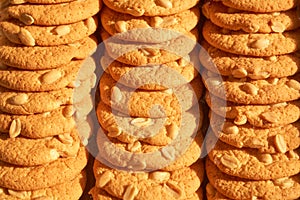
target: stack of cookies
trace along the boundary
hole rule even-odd
[[[182,1],[172,0],[144,1],[132,0],[128,1],[116,0],[105,0],[106,7],[102,8],[101,19],[103,28],[101,35],[105,45],[105,52],[100,61],[104,71],[99,83],[100,99],[97,108],[97,115],[101,127],[97,135],[97,141],[99,152],[94,164],[95,186],[90,192],[94,199],[122,199],[126,200],[141,199],[202,199],[202,191],[200,187],[204,173],[203,164],[199,157],[201,153],[202,135],[200,131],[202,120],[202,109],[198,103],[204,87],[198,74],[198,53],[195,48],[198,40],[198,31],[196,27],[199,20],[199,8],[195,7],[198,2],[197,0]]]
[[[86,124],[85,115],[91,110],[92,104],[89,98],[89,91],[93,84],[95,65],[92,58],[88,58],[93,52],[97,46],[97,41],[90,36],[97,30],[97,21],[92,17],[99,12],[101,5],[99,1],[89,0],[78,1],[62,0],[6,0],[1,5],[0,22],[0,122],[0,199],[79,199],[83,192],[86,182],[86,174],[84,170],[88,159],[88,155],[81,141],[86,141],[88,134],[79,135],[80,124]]]
[[[203,35],[206,41],[200,54],[200,59],[205,69],[203,73],[205,84],[209,92],[205,97],[210,108],[210,136],[207,142],[208,156],[206,164],[206,170],[209,181],[207,188],[207,199],[300,199],[300,171],[299,146],[300,142],[299,129],[299,118],[300,76],[299,72],[300,60],[299,54],[300,44],[300,21],[297,15],[297,1],[274,0],[255,1],[218,0],[205,3],[202,9],[207,19],[203,27]]]

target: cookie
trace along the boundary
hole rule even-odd
[[[164,90],[169,88],[173,88],[191,82],[198,74],[199,62],[193,60],[197,59],[193,55],[170,62],[159,65],[138,66],[134,66],[122,63],[112,59],[108,55],[104,55],[101,59],[101,64],[103,69],[107,71],[111,75],[113,79],[126,86],[133,88],[137,88],[147,90]]]
[[[236,125],[242,125],[248,123],[254,127],[267,128],[282,126],[290,124],[295,122],[299,119],[300,115],[300,100],[289,102],[284,102],[276,104],[264,105],[242,105],[227,101],[227,102],[221,99],[207,93],[205,98],[207,103],[213,112],[222,117],[228,118],[233,120]]]
[[[88,157],[87,153],[84,147],[81,147],[76,157],[62,158],[52,162],[45,165],[41,165],[30,167],[22,167],[10,164],[0,161],[0,186],[6,188],[16,190],[35,190],[53,186],[69,181],[75,178],[79,174],[80,174],[84,167],[86,166]]]
[[[210,126],[212,129],[214,134],[223,142],[235,147],[239,148],[243,148],[245,147],[258,149],[262,153],[271,153],[269,154],[279,153],[276,143],[277,137],[282,137],[286,144],[286,151],[297,149],[300,145],[300,139],[299,134],[300,123],[296,122],[292,124],[270,128],[260,128],[254,127],[249,123],[242,125],[237,125],[231,120],[225,120],[215,114],[212,111],[210,114]]]
[[[233,200],[231,199],[227,197],[226,197],[220,193],[209,183],[208,183],[205,188],[206,188],[206,194],[207,200]]]
[[[121,171],[114,169],[109,168],[102,164],[98,161],[95,161],[94,166],[94,172],[96,180],[96,187],[103,189],[108,193],[118,198],[123,199],[151,199],[185,199],[196,192],[200,186],[203,180],[203,165],[202,160],[189,167],[170,172],[159,171],[149,172],[133,173],[129,173],[126,171]]]
[[[230,53],[243,55],[263,57],[268,56],[281,55],[295,52],[299,50],[300,44],[300,29],[295,30],[282,33],[268,33],[270,34],[256,33],[250,34],[240,31],[232,31],[227,29],[223,29],[215,25],[211,21],[206,21],[203,26],[203,36],[207,42],[213,46],[222,50]]]
[[[102,127],[108,132],[108,136],[119,140],[125,143],[132,143],[140,141],[153,145],[159,146],[163,146],[168,144],[176,137],[179,132],[180,126],[183,122],[182,120],[188,121],[190,125],[186,131],[191,131],[195,130],[198,125],[200,128],[203,120],[202,108],[199,110],[191,108],[193,109],[181,114],[186,115],[183,117],[179,114],[170,116],[166,119],[162,118],[132,118],[124,116],[123,114],[113,110],[108,106],[101,101],[100,101],[97,107],[97,114],[98,120]],[[199,119],[197,119],[197,116],[200,112]],[[199,123],[190,123],[194,121]],[[196,115],[195,112],[199,112]]]
[[[255,33],[257,32],[262,33],[266,33],[277,32],[281,33],[285,31],[294,30],[300,27],[300,22],[297,17],[296,9],[293,9],[276,13],[256,13],[238,10],[233,9],[224,5],[220,2],[209,2],[203,5],[202,10],[205,16],[209,19],[216,25],[223,28],[236,31],[240,30],[244,31],[248,33]]]
[[[215,142],[217,138],[211,133],[210,136],[206,143],[209,151],[208,155],[210,160],[223,172],[229,175],[253,180],[267,180],[281,178],[298,174],[300,169],[299,148],[295,151],[291,152],[287,152],[286,143],[282,135],[277,135],[275,138],[275,143],[277,150],[282,153],[270,154],[261,154],[258,149],[248,148],[244,148],[242,149],[234,147],[220,141]]]
[[[241,79],[230,77],[221,77],[217,74],[211,73],[207,73],[207,71],[203,71],[202,75],[204,83],[208,90],[214,95],[225,100],[241,104],[274,104],[284,102],[293,101],[299,99],[300,95],[300,75],[298,74],[292,77],[278,78],[270,78],[263,80],[255,80],[243,78]]]
[[[219,192],[223,195],[227,196],[232,199],[264,199],[269,200],[292,199],[298,199],[300,196],[300,176],[299,174],[295,176],[282,178],[273,180],[259,180],[255,181],[251,180],[243,179],[231,176],[221,172],[208,158],[206,161],[206,170],[208,178],[212,186]]]
[[[255,79],[278,78],[292,76],[299,72],[300,61],[300,57],[298,55],[299,52],[283,55],[274,56],[268,57],[254,57],[237,55],[225,52],[211,46],[206,42],[202,42],[202,47],[199,54],[199,58],[203,66],[210,71],[220,74],[224,76],[232,76],[236,78],[248,78]]]
[[[298,0],[268,0],[264,1],[256,0],[237,1],[233,0],[213,0],[216,1],[221,1],[223,4],[236,9],[249,11],[258,12],[275,12],[288,10],[297,6],[299,2]]]
[[[73,113],[73,106],[63,106],[52,111],[38,114],[24,115],[13,115],[1,112],[0,113],[0,133],[9,133],[13,135],[16,133],[15,129],[19,131],[16,132],[23,136],[29,138],[35,139],[55,136],[60,135],[66,133],[70,133],[75,126],[75,122],[72,117]]]
[[[0,57],[1,63],[9,66],[21,69],[31,70],[35,70],[50,69],[57,68],[69,63],[74,59],[84,59],[91,55],[96,48],[97,47],[97,43],[96,39],[92,37],[88,37],[75,43],[50,47],[37,47],[39,46],[31,47],[26,47],[11,43],[4,37],[0,35]]]
[[[78,133],[75,128],[70,134],[64,134],[48,138],[38,139],[31,139],[20,137],[10,138],[10,136],[3,134],[0,135],[0,160],[7,163],[20,166],[33,166],[46,164],[54,161],[60,158],[75,157],[79,149],[80,145],[80,141],[78,137]]]
[[[97,141],[99,152],[97,159],[104,163],[108,166],[113,166],[119,169],[133,171],[137,172],[144,171],[151,171],[159,169],[165,171],[173,171],[190,166],[198,160],[202,152],[201,148],[203,141],[202,133],[199,131],[197,134],[195,130],[192,130],[191,134],[193,138],[190,140],[180,136],[187,141],[182,141],[182,146],[176,146],[174,142],[169,144],[167,147],[157,146],[150,145],[142,142],[137,141],[129,144],[123,143],[115,139],[110,138],[106,139],[106,135],[100,134],[97,135]],[[120,156],[122,158],[120,161]]]
[[[77,22],[72,24],[56,26],[40,26],[32,25],[28,26],[22,23],[17,20],[11,20],[5,21],[0,23],[0,28],[5,36],[13,43],[20,44],[27,46],[51,46],[67,44],[74,43],[85,38],[89,36],[95,32],[97,28],[97,23],[96,18],[91,17],[85,20]]]
[[[104,73],[101,78],[99,86],[100,90],[100,96],[104,103],[110,106],[114,109],[131,116],[140,117],[161,117],[170,116],[175,113],[180,113],[189,109],[198,102],[198,100],[202,94],[203,89],[203,85],[201,83],[200,77],[198,77],[189,84],[184,85],[179,87],[161,91],[156,91],[136,90],[128,88],[119,84],[108,74]],[[163,108],[159,109],[155,108],[151,109],[154,105],[159,105]]]
[[[57,185],[47,188],[36,190],[20,191],[4,188],[0,188],[2,192],[0,195],[1,200],[2,199],[10,200],[29,199],[55,199],[59,200],[72,199],[79,199],[82,194],[86,184],[87,180],[86,174],[83,171],[82,173],[76,176],[73,180],[65,182],[61,184]]]
[[[77,78],[77,75],[81,67],[82,67],[83,61],[79,60],[77,61],[73,61],[59,68],[47,70],[31,71],[20,70],[15,68],[8,67],[0,70],[0,84],[1,86],[9,89],[27,92],[42,92],[62,89],[70,85],[72,86],[73,82],[75,82]]]
[[[156,64],[160,64],[174,61],[186,56],[191,53],[197,44],[198,36],[198,29],[194,29],[186,35],[178,33],[176,38],[165,42],[157,43],[152,43],[149,40],[148,43],[134,42],[127,41],[121,40],[123,37],[127,38],[126,34],[133,35],[138,34],[135,30],[118,35],[118,37],[110,36],[106,31],[102,30],[101,32],[101,36],[105,45],[108,55],[114,59],[118,61],[126,64],[138,66],[143,65]],[[148,35],[152,33],[154,29],[145,29],[145,31],[149,31]]]
[[[148,16],[135,17],[129,14],[125,14],[117,12],[108,8],[109,7],[104,7],[101,11],[101,21],[104,29],[111,35],[118,37],[117,33],[122,33],[136,29],[141,29],[133,31],[136,34],[122,34],[122,39],[130,41],[149,42],[157,43],[173,39],[173,37],[178,35],[178,32],[185,34],[195,28],[200,18],[200,13],[197,7],[172,15],[165,16],[147,17]],[[169,34],[162,35],[162,32],[168,32]],[[147,30],[146,28],[152,28],[152,31]]]
[[[52,4],[65,3],[75,1],[73,0],[6,0],[10,2],[10,4],[15,5],[28,3],[37,4]]]
[[[86,0],[80,1],[73,1],[68,3],[56,4],[43,5],[35,4],[29,4],[9,6],[6,10],[10,16],[19,20],[25,24],[30,25],[32,24],[45,26],[62,25],[69,24],[81,21],[93,16],[97,14],[102,6],[102,1]]]
[[[185,10],[187,10],[195,6],[200,1],[196,0],[186,0],[182,1],[176,0],[156,0],[158,1],[153,0],[145,2],[141,2],[137,0],[130,1],[118,0],[117,1],[113,0],[103,0],[104,4],[113,10],[117,11],[117,12],[130,14],[134,16],[143,16],[141,15],[150,16],[162,16],[169,15],[181,12]]]

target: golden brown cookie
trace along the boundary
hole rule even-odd
[[[220,193],[209,183],[208,183],[205,188],[206,188],[206,194],[207,200],[233,200],[231,199],[227,197],[226,197]]]
[[[250,34],[240,31],[232,31],[227,29],[223,29],[215,25],[211,21],[206,21],[204,24],[202,33],[205,40],[213,46],[222,50],[230,53],[243,55],[263,57],[268,56],[281,55],[295,52],[299,50],[300,46],[300,29],[292,31],[288,31],[283,33],[268,33],[270,34],[256,33]]]
[[[206,161],[206,172],[209,180],[212,186],[219,192],[223,195],[227,196],[232,199],[262,199],[271,200],[294,199],[298,199],[300,196],[300,176],[299,174],[295,176],[271,180],[259,180],[255,181],[253,180],[243,179],[231,176],[221,172],[208,158]]]

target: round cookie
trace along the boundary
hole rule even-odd
[[[69,63],[74,59],[84,59],[91,55],[95,50],[97,46],[97,42],[95,38],[91,37],[88,37],[75,43],[50,47],[37,47],[39,46],[31,47],[26,47],[11,43],[4,37],[0,35],[0,57],[1,63],[9,66],[21,69],[31,70],[35,70],[50,69],[57,68]]]
[[[263,57],[266,56],[282,55],[298,51],[300,46],[300,29],[295,30],[282,33],[268,33],[270,34],[256,33],[250,34],[240,31],[232,31],[227,29],[223,29],[215,25],[211,21],[206,21],[203,26],[203,36],[207,42],[213,46],[222,50],[230,53],[243,55]]]
[[[147,17],[148,16],[137,17],[127,14],[120,13],[112,10],[105,6],[101,11],[101,21],[104,29],[111,35],[118,37],[117,34],[136,29],[141,29],[133,32],[136,34],[122,34],[122,40],[157,43],[173,39],[174,36],[178,36],[178,31],[185,34],[190,31],[196,27],[200,17],[200,13],[197,7],[172,15],[165,16]],[[167,32],[167,28],[169,34],[162,35],[162,30]],[[152,28],[151,32],[144,28]]]
[[[220,1],[225,5],[236,9],[249,11],[258,12],[264,12],[262,13],[269,12],[275,12],[288,10],[295,7],[299,4],[299,0],[263,0],[265,1],[257,0],[244,0],[240,1],[232,0],[213,0],[216,1]]]
[[[203,180],[203,176],[204,170],[202,160],[189,167],[183,168],[175,171],[167,172],[161,171],[134,173],[129,173],[126,171],[121,171],[114,169],[109,168],[105,166],[98,161],[95,161],[94,166],[94,172],[96,180],[96,187],[103,189],[108,193],[118,198],[125,199],[127,197],[132,195],[134,198],[142,200],[151,199],[166,199],[170,200],[177,199],[185,199],[195,193],[198,189]]]
[[[46,164],[54,161],[60,158],[75,157],[79,149],[80,145],[80,141],[78,135],[78,133],[75,128],[70,134],[66,134],[60,135],[54,137],[39,139],[30,139],[22,137],[11,138],[4,134],[0,134],[0,160],[7,163],[20,166],[33,166]]]
[[[282,137],[285,142],[287,151],[297,149],[300,145],[300,132],[299,134],[300,127],[300,123],[296,122],[292,124],[271,128],[261,128],[253,127],[251,124],[237,125],[231,120],[227,120],[223,121],[222,118],[211,112],[210,115],[210,126],[215,135],[223,142],[235,147],[240,148],[251,148],[258,149],[260,153],[268,153],[272,154],[280,152],[276,143],[278,137]]]
[[[14,190],[5,188],[0,188],[1,192],[0,197],[1,199],[10,200],[31,199],[54,199],[58,200],[75,199],[79,199],[81,196],[83,192],[86,185],[87,179],[86,174],[87,173],[83,172],[82,173],[76,176],[73,180],[65,182],[61,184],[57,185],[47,188],[35,190],[21,191]]]
[[[199,67],[199,63],[195,59],[199,60],[192,55],[170,62],[158,65],[134,66],[122,63],[112,59],[108,55],[104,55],[101,59],[101,64],[103,69],[107,71],[111,75],[113,79],[126,86],[133,88],[137,88],[147,90],[164,90],[169,88],[173,88],[191,82],[198,74]]]
[[[285,31],[294,30],[300,27],[300,22],[297,18],[296,8],[290,10],[277,13],[259,13],[247,12],[239,10],[236,10],[226,6],[219,2],[208,2],[202,6],[202,10],[205,16],[209,19],[216,25],[220,27],[235,31],[240,30],[250,33],[256,33],[254,32],[265,33],[277,32],[281,33]]]
[[[203,138],[201,132],[195,133],[195,130],[191,130],[196,134],[193,134],[193,141],[192,139],[188,145],[184,144],[181,150],[181,152],[176,153],[166,150],[169,148],[164,148],[164,146],[155,146],[151,145],[141,142],[137,141],[129,144],[123,143],[117,140],[109,137],[107,141],[103,142],[103,135],[98,134],[97,139],[98,148],[100,153],[98,154],[97,159],[103,162],[108,166],[113,166],[119,169],[139,172],[142,171],[151,171],[159,169],[165,171],[173,171],[190,166],[198,160],[202,152],[201,147],[203,143]],[[141,169],[137,166],[135,162],[142,156],[147,156],[147,163],[142,163],[144,161],[141,161]],[[155,155],[155,153],[159,153],[160,156],[158,158],[154,156],[153,157],[149,156],[150,154]],[[126,159],[126,155],[133,155],[131,160]],[[166,158],[168,163],[161,164],[157,162],[163,163]],[[118,155],[119,151],[124,155]],[[182,147],[175,147],[172,149],[178,148]],[[122,161],[119,157],[123,157]],[[108,150],[109,148],[113,148],[109,151]],[[171,147],[174,144],[170,144]],[[187,147],[185,149],[184,145]],[[181,142],[184,143],[185,141]]]
[[[274,56],[268,57],[253,57],[237,55],[222,51],[216,48],[211,46],[206,42],[202,42],[202,47],[199,54],[199,58],[203,66],[210,71],[220,74],[224,76],[232,76],[236,78],[245,78],[247,77],[253,79],[280,78],[285,77],[292,76],[299,72],[300,61],[300,57],[298,55],[299,52],[283,55]]]
[[[149,117],[158,118],[180,113],[189,109],[197,103],[202,94],[203,90],[203,86],[201,80],[199,76],[190,83],[179,87],[161,91],[156,91],[136,90],[128,88],[119,84],[108,74],[104,73],[101,78],[99,86],[101,98],[105,104],[109,105],[114,109],[131,116],[140,117]],[[157,106],[153,109],[154,105],[159,105],[163,108],[157,109]]]
[[[97,14],[102,6],[102,1],[88,0],[84,0],[80,1],[73,1],[68,3],[58,4],[50,4],[46,5],[32,4],[17,5],[8,7],[6,10],[10,16],[19,20],[27,25],[35,24],[36,25],[49,26],[70,24],[84,20]]]
[[[270,200],[293,199],[298,199],[300,196],[300,176],[299,174],[295,176],[272,180],[259,180],[255,181],[251,180],[243,179],[231,176],[221,172],[208,158],[206,161],[206,173],[209,180],[212,186],[219,192],[223,195],[227,196],[232,199],[263,199]]]
[[[287,152],[286,144],[282,135],[275,136],[275,144],[277,148],[280,153],[272,154],[261,154],[258,149],[246,148],[241,149],[229,145],[220,141],[214,142],[218,139],[211,133],[210,136],[207,140],[207,147],[209,158],[221,171],[229,175],[253,180],[267,180],[280,178],[294,175],[300,173],[300,168],[299,149],[298,149],[292,153]]]
[[[97,28],[97,23],[96,18],[89,17],[88,19],[71,24],[58,26],[40,26],[32,25],[28,26],[22,23],[17,20],[8,20],[0,23],[0,28],[5,36],[13,43],[20,44],[27,46],[51,46],[67,44],[74,43],[85,38],[89,36],[95,32]]]
[[[30,167],[21,167],[13,165],[0,161],[0,186],[6,188],[17,190],[35,190],[53,186],[69,181],[75,178],[83,170],[87,163],[88,155],[84,147],[81,147],[76,157],[61,158],[48,164]]]
[[[138,34],[139,30],[134,30],[123,33],[118,35],[118,37],[114,36],[110,36],[106,31],[102,30],[100,33],[106,48],[108,55],[112,58],[120,62],[131,65],[139,66],[143,65],[156,64],[160,64],[169,62],[174,61],[186,56],[193,51],[193,50],[197,45],[197,41],[199,37],[198,29],[194,29],[186,35],[179,33],[177,35],[174,39],[159,43],[149,43],[133,42],[122,40],[123,37],[127,38],[126,34],[133,35]],[[148,34],[152,33],[154,29],[143,29],[149,32]],[[163,33],[160,34],[164,35]]]
[[[203,71],[202,75],[204,84],[209,91],[214,95],[225,100],[241,104],[274,104],[278,103],[291,101],[299,99],[300,95],[300,74],[296,74],[296,75],[292,77],[279,78],[270,78],[263,80],[248,80],[245,78],[239,79],[231,77],[223,77],[221,78],[218,74],[214,74],[210,72]]]
[[[162,16],[169,15],[181,12],[185,10],[187,10],[195,6],[200,1],[196,0],[150,0],[146,2],[142,2],[138,0],[127,1],[121,0],[103,0],[104,4],[113,10],[117,11],[118,12],[130,14],[134,16],[143,16],[141,15],[150,16]]]
[[[20,135],[25,137],[35,139],[55,136],[60,135],[66,133],[70,133],[75,126],[75,122],[72,117],[73,113],[73,106],[63,106],[52,111],[38,114],[24,115],[13,115],[1,112],[0,113],[0,121],[3,123],[0,123],[0,133],[14,133],[14,128],[10,128],[16,126],[18,131]]]
[[[222,117],[228,118],[233,120],[236,125],[242,125],[248,123],[253,126],[263,128],[268,128],[282,126],[290,124],[295,122],[299,119],[300,115],[300,100],[289,102],[284,102],[276,104],[264,105],[242,105],[235,103],[227,101],[227,102],[213,95],[206,93],[205,98],[208,105],[213,112]]]

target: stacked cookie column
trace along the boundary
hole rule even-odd
[[[86,141],[88,136],[79,134],[79,123],[84,124],[86,115],[91,109],[93,103],[88,104],[85,98],[89,96],[92,79],[95,79],[93,72],[95,65],[92,58],[88,58],[97,47],[97,41],[90,36],[97,30],[97,21],[93,17],[101,8],[100,2],[91,0],[81,1],[41,1],[29,0],[28,4],[24,1],[6,1],[5,7],[0,8],[0,60],[1,64],[0,77],[0,161],[0,199],[79,199],[83,192],[86,182],[86,174],[84,170],[87,163],[88,155],[81,141]]]
[[[97,141],[99,152],[94,164],[94,173],[96,180],[96,185],[90,192],[94,199],[123,199],[127,200],[140,199],[202,199],[202,192],[200,186],[203,179],[203,163],[198,159],[201,153],[202,137],[200,131],[202,119],[202,108],[198,105],[198,101],[202,94],[203,86],[197,70],[198,52],[192,52],[198,39],[198,32],[196,28],[199,18],[199,8],[195,7],[198,1],[171,1],[167,0],[142,2],[138,1],[108,1],[100,14],[103,28],[101,35],[106,48],[104,55],[101,59],[101,64],[104,70],[99,86],[101,99],[97,108],[97,115],[101,127],[97,135]]]
[[[200,54],[200,59],[205,69],[203,73],[205,84],[209,92],[205,97],[211,110],[210,115],[210,138],[207,142],[208,156],[206,164],[206,170],[209,181],[207,188],[207,199],[300,199],[300,173],[299,146],[300,142],[299,129],[299,101],[300,91],[299,75],[300,21],[297,16],[296,2],[280,1],[237,1],[225,0],[223,1],[211,1],[203,5],[202,10],[207,19],[203,27],[203,35],[206,41]]]

